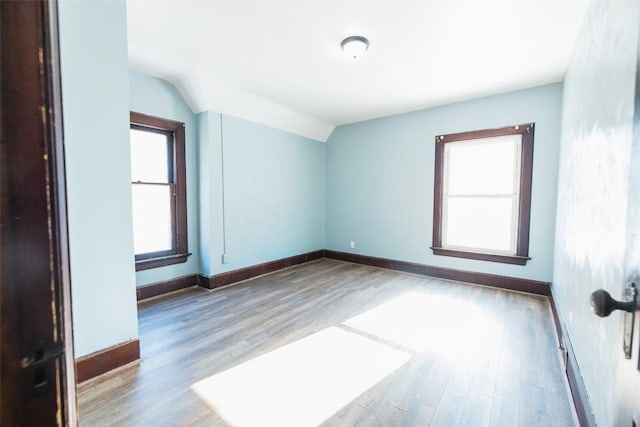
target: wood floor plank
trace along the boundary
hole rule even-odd
[[[520,410],[519,424],[526,427],[531,426],[531,427],[543,425],[556,425],[556,419],[550,418],[548,417],[546,405],[544,397],[544,390],[540,387],[526,383],[522,383],[519,396],[520,402],[519,406]]]
[[[78,386],[81,426],[168,426],[289,425],[286,420],[296,419],[296,427],[306,425],[343,426],[477,426],[576,425],[569,400],[546,298],[436,279],[323,258],[214,291],[192,288],[139,303],[140,362]],[[252,391],[265,389],[256,397]]]
[[[510,391],[498,390],[493,398],[491,411],[490,424],[491,427],[507,427],[521,425],[519,421],[520,417],[519,413],[520,405],[518,394]]]
[[[458,426],[462,416],[463,411],[465,407],[465,399],[452,393],[444,392],[439,402],[433,417],[429,426],[438,427]]]
[[[459,424],[460,427],[484,427],[489,426],[493,401],[493,398],[481,393],[471,392],[467,398]]]
[[[403,427],[422,426],[429,426],[435,412],[434,408],[425,404],[417,399],[414,399],[409,402],[408,408],[405,412],[405,417],[402,425]]]

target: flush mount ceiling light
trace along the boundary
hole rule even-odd
[[[345,54],[354,59],[356,59],[364,54],[367,50],[369,46],[369,41],[365,37],[361,36],[351,36],[346,38],[342,41],[340,46]]]

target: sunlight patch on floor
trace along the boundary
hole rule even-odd
[[[241,426],[315,426],[326,420],[347,404],[407,362],[412,355],[352,332],[335,327],[331,327],[193,384],[192,388],[201,399],[231,424]]]
[[[502,327],[491,314],[482,310],[475,304],[451,297],[414,292],[408,292],[348,320],[343,323],[354,329],[359,330],[417,352],[428,351],[438,352],[457,351],[463,346],[468,346],[493,337],[501,337]]]

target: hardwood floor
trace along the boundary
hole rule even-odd
[[[548,301],[542,297],[434,279],[333,260],[322,259],[214,291],[193,288],[139,304],[141,362],[78,386],[81,426],[176,426],[180,425],[335,426],[577,426],[564,379]]]

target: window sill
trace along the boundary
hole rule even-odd
[[[184,254],[177,254],[166,256],[154,258],[139,260],[135,262],[135,267],[136,271],[140,271],[164,266],[186,262],[188,257],[192,253],[186,253]]]
[[[506,255],[485,253],[465,251],[448,249],[440,247],[431,247],[435,255],[449,256],[454,257],[471,259],[519,265],[526,265],[527,261],[531,259],[530,257],[514,255]]]

